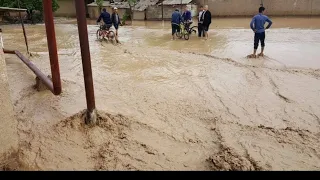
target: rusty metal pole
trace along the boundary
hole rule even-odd
[[[164,21],[164,11],[163,0],[161,4],[162,17],[162,21]]]
[[[52,5],[52,0],[43,0],[43,6],[45,23],[47,38],[48,47],[49,53],[51,70],[53,86],[54,88],[54,94],[57,95],[61,94],[62,89],[61,87],[61,83],[59,66],[57,48],[55,32],[53,16]]]
[[[86,21],[85,1],[83,0],[76,0],[75,3],[77,18],[78,29],[82,60],[83,71],[84,77],[85,89],[86,93],[87,109],[86,123],[89,124],[95,124],[97,119],[95,107],[95,101],[94,90],[92,74],[91,61],[89,45],[88,37],[87,20]]]
[[[27,38],[24,24],[21,13],[19,10],[19,15],[23,31],[25,42],[27,50],[27,52],[30,56],[31,54],[29,51],[28,41]],[[20,0],[18,0],[18,6],[20,10]]]

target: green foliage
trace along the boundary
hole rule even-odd
[[[18,0],[0,0],[0,6],[4,7],[17,8],[21,7],[19,8],[27,9],[28,16],[29,17],[27,18],[33,22],[38,22],[42,21],[43,7],[43,5],[42,0],[19,0],[19,3]],[[59,4],[58,6],[57,0],[52,0],[52,9],[54,12],[59,9]],[[35,12],[39,12],[40,13],[35,13]]]
[[[137,3],[137,0],[127,0],[128,3],[130,7],[134,7]]]
[[[96,4],[98,5],[100,12],[101,10],[102,9],[104,0],[96,0]]]
[[[124,26],[126,22],[130,17],[130,16],[126,11],[123,15],[122,19],[122,23]]]
[[[28,10],[29,11],[34,11],[34,10],[42,12],[43,11],[42,0],[20,0],[20,8],[24,8]],[[18,4],[18,0],[0,0],[0,6],[14,8],[19,8]],[[52,7],[53,11],[55,11],[59,9],[59,4],[58,6],[57,0],[53,0],[52,3]]]
[[[127,0],[128,3],[130,8],[129,11],[130,15],[129,13],[129,18],[130,18],[132,22],[133,19],[133,14],[134,16],[133,11],[133,9],[138,2],[137,0]]]

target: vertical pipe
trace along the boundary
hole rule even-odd
[[[27,53],[30,54],[29,51],[28,42],[25,29],[24,23],[22,17],[21,12],[19,12],[19,14],[20,18],[23,31],[25,42],[27,50]]]
[[[2,48],[4,48],[3,40],[2,35],[2,30],[0,28],[0,40]]]
[[[162,16],[162,22],[164,19],[164,11],[163,0],[161,4]]]
[[[43,0],[43,6],[45,23],[47,38],[48,47],[50,59],[50,63],[52,76],[52,80],[54,88],[54,94],[57,95],[61,94],[61,83],[59,65],[58,59],[57,48],[55,32],[53,17],[52,6],[52,0]]]
[[[21,13],[19,10],[19,15],[22,27],[25,41],[26,46],[27,50],[27,53],[30,54],[29,51],[28,42],[25,29],[24,23],[22,17]],[[18,0],[18,6],[20,10],[20,0]]]
[[[94,124],[96,121],[95,101],[94,92],[92,73],[91,62],[90,52],[89,45],[88,36],[87,23],[85,9],[85,5],[84,0],[76,0],[75,3],[77,19],[78,28],[80,45],[81,51],[82,62],[84,78],[87,106],[87,112],[86,123],[90,124]]]

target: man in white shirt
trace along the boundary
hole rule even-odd
[[[201,5],[199,10],[198,21],[198,37],[201,37],[201,34],[204,38],[205,36],[203,29],[203,24],[202,26],[203,21],[201,19],[202,15],[204,11],[203,6]]]

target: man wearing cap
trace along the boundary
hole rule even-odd
[[[111,18],[112,23],[116,30],[116,36],[118,42],[118,31],[119,25],[121,25],[120,17],[119,16],[117,11],[117,7],[115,7],[114,6],[113,11]]]

